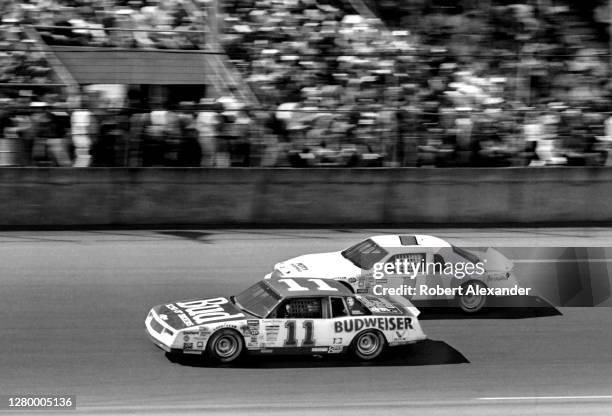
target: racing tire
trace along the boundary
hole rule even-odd
[[[238,359],[242,354],[244,347],[244,341],[242,336],[236,331],[229,329],[223,329],[214,333],[207,344],[207,356],[214,361],[221,363],[229,363]]]
[[[457,300],[459,306],[463,312],[471,314],[476,313],[483,309],[487,302],[487,296],[479,294],[470,294],[468,295],[464,294],[459,296]],[[472,280],[462,285],[463,291],[462,289],[463,294],[470,286],[474,287],[477,291],[483,288],[487,290],[487,286],[482,282],[476,280]]]
[[[365,361],[370,361],[376,358],[384,351],[386,343],[384,336],[379,331],[371,330],[367,330],[358,334],[352,341],[350,349],[353,355],[360,360]]]

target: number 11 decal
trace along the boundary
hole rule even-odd
[[[314,323],[312,320],[307,320],[303,322],[302,326],[305,330],[305,335],[303,340],[300,346],[310,346],[314,345],[314,333],[313,329]],[[296,320],[290,320],[285,323],[285,327],[288,329],[287,337],[284,343],[285,346],[297,346],[296,331]]]
[[[305,336],[302,342],[302,346],[310,346],[314,345],[314,339],[313,322],[312,320],[308,320],[303,322],[303,325],[302,325],[305,330]]]

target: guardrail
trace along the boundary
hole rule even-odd
[[[612,168],[440,169],[238,169],[70,168],[7,168],[0,170],[0,227],[56,227],[184,225],[271,226],[379,226],[442,225],[559,224],[612,223]]]

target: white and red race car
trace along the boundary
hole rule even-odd
[[[170,353],[200,354],[218,362],[227,363],[237,360],[243,353],[324,354],[336,354],[349,351],[362,360],[372,360],[379,356],[387,346],[410,344],[426,339],[417,318],[419,311],[404,297],[355,295],[345,286],[338,282],[313,278],[296,280],[288,278],[262,280],[236,296],[174,302],[157,306],[151,309],[145,321],[147,333],[155,345]]]
[[[277,263],[272,272],[266,275],[264,279],[275,278],[312,278],[331,279],[339,281],[355,293],[372,293],[378,295],[388,293],[405,295],[417,305],[422,301],[445,300],[455,302],[467,313],[479,312],[487,303],[488,293],[500,289],[514,290],[520,286],[512,272],[513,263],[498,251],[491,248],[484,250],[468,250],[454,246],[442,239],[427,235],[380,235],[368,238],[344,250],[340,251],[304,255]]]

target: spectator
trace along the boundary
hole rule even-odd
[[[68,115],[65,111],[54,111],[53,102],[33,102],[32,105],[36,111],[33,116],[33,125],[35,141],[33,147],[33,160],[37,165],[66,167],[71,165],[66,142],[66,130]],[[50,101],[54,99],[49,96],[47,97]]]
[[[179,145],[177,159],[177,165],[195,167],[200,166],[202,158],[202,152],[199,141],[199,133],[196,127],[194,115],[193,114],[188,107],[193,107],[194,103],[181,103],[182,111],[178,114],[179,134]]]
[[[75,151],[74,167],[87,167],[91,165],[91,153],[92,135],[96,128],[95,118],[93,114],[89,109],[89,104],[85,98],[81,98],[81,106],[72,112],[71,119],[71,128],[72,140]]]
[[[201,99],[200,104],[202,107],[198,113],[195,121],[202,157],[200,165],[204,167],[214,167],[216,160],[217,134],[221,120],[219,114],[223,107],[221,103]]]

